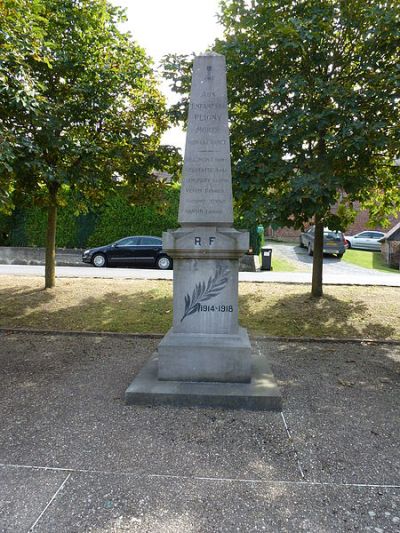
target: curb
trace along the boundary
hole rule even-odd
[[[268,336],[249,335],[255,341],[276,341],[287,342],[310,343],[326,343],[349,344],[375,345],[388,344],[400,346],[400,340],[388,339],[382,339],[360,338],[354,337],[345,338],[321,337],[322,338],[314,337],[295,337],[297,336],[290,337]]]
[[[163,338],[165,334],[157,333],[131,333],[109,332],[84,331],[62,330],[52,330],[28,328],[8,327],[0,326],[0,335],[17,334],[48,335],[71,336],[106,337],[136,338]]]
[[[84,331],[33,329],[28,328],[8,327],[0,326],[0,335],[14,334],[18,333],[22,334],[43,335],[75,336],[102,337],[138,338],[161,339],[165,335],[161,333],[132,333]],[[250,338],[255,341],[293,342],[302,343],[319,343],[356,344],[379,345],[386,344],[400,346],[400,340],[386,339],[354,338],[340,338],[324,337],[320,338],[316,337],[302,337],[255,335],[250,334]]]
[[[138,281],[162,281],[170,283],[174,280],[170,278],[154,275],[147,277],[128,276],[116,277],[111,273],[104,275],[83,276],[79,274],[67,275],[56,275],[57,280],[106,280],[127,281],[125,282]],[[323,287],[365,287],[388,288],[400,289],[400,276],[396,274],[387,274],[390,276],[394,275],[398,276],[395,280],[385,280],[379,283],[379,280],[353,281],[328,280],[323,282]],[[265,284],[288,285],[296,285],[306,287],[311,287],[311,280],[293,279],[271,279],[266,278],[262,279],[239,279],[239,284],[246,284],[250,283],[262,285]],[[21,273],[0,272],[0,277],[11,277],[15,276],[23,278],[43,278],[44,274],[40,274],[27,272]],[[25,265],[4,265],[0,264],[0,266],[23,266]],[[238,274],[248,274],[250,272],[242,271]],[[261,273],[261,270],[256,272],[251,272],[251,274]],[[39,266],[37,265],[27,265],[30,266]],[[84,271],[87,268],[82,267]]]

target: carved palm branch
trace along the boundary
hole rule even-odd
[[[201,303],[205,302],[218,295],[225,287],[229,278],[229,269],[218,266],[214,277],[210,276],[206,285],[205,281],[196,284],[191,297],[188,293],[185,297],[185,310],[181,322],[187,317],[199,311]]]

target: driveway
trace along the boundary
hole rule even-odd
[[[268,242],[268,245],[273,249],[273,257],[274,253],[289,261],[295,263],[303,271],[312,272],[313,257],[309,256],[307,250],[294,243]],[[356,275],[376,277],[378,275],[385,275],[385,273],[371,269],[361,267],[347,263],[334,256],[324,255],[323,264],[323,270],[326,275],[336,275],[345,274],[353,276]],[[391,276],[392,274],[388,273],[387,275]]]

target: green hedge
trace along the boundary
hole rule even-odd
[[[177,218],[178,214],[179,196],[179,190],[172,188],[166,191],[160,204],[131,206],[123,195],[116,195],[110,198],[98,213],[98,219],[94,231],[88,238],[87,245],[92,247],[108,243],[129,235],[146,235],[161,236],[163,232],[170,228],[176,228],[178,224]]]
[[[161,236],[163,231],[178,227],[179,188],[175,185],[165,189],[157,199],[143,205],[131,205],[127,197],[121,192],[110,195],[102,206],[87,213],[76,216],[76,199],[72,193],[67,200],[67,206],[58,208],[56,242],[57,247],[74,248],[81,248],[99,246],[113,242],[125,236],[134,235],[146,235]],[[36,206],[29,206],[15,210],[12,216],[0,215],[0,245],[17,246],[45,246],[47,226],[47,210]],[[263,242],[253,222],[243,220],[239,216],[235,216],[235,227],[250,230],[250,245],[253,249],[253,253],[258,254]]]
[[[17,246],[26,246],[41,247],[45,246],[47,229],[47,209],[35,206],[16,209],[8,221],[8,232],[3,232],[1,243],[2,245]],[[74,213],[73,205],[67,207],[58,209],[57,220],[56,247],[71,248],[77,247],[77,240],[76,238],[78,229],[77,218]]]
[[[16,209],[11,216],[2,215],[2,222],[1,241],[1,245],[10,246],[26,246],[27,239],[26,230],[26,214],[24,210]]]
[[[56,247],[81,248],[107,244],[125,236],[144,234],[148,235],[161,236],[163,231],[179,226],[177,221],[179,200],[179,189],[175,187],[168,187],[156,202],[147,205],[131,206],[124,193],[115,193],[108,198],[101,207],[82,215],[76,216],[75,202],[73,196],[68,200],[67,206],[58,208],[57,219]],[[36,246],[41,247],[45,245],[47,226],[47,210],[34,206],[14,210],[13,216],[0,216],[0,245],[17,246]]]

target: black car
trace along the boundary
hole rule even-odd
[[[164,270],[172,268],[172,258],[162,251],[162,239],[151,236],[131,236],[119,240],[114,243],[100,247],[88,249],[83,252],[82,257],[83,262],[92,264],[97,267],[101,267],[117,265],[135,266],[140,265],[154,266]]]

